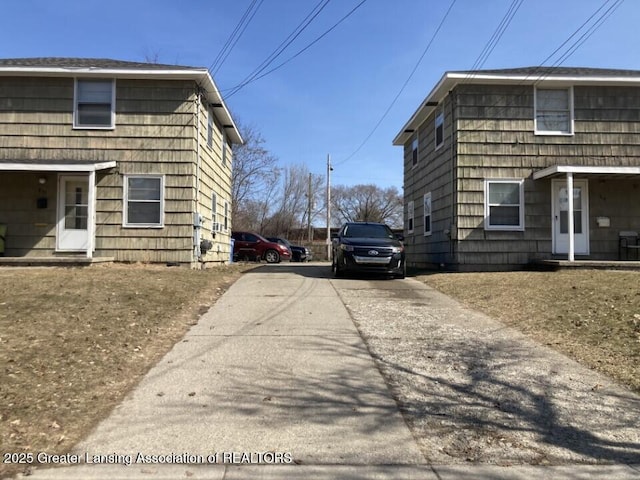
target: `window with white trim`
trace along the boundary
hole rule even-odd
[[[444,141],[444,112],[441,112],[436,115],[435,120],[435,147],[436,149],[443,145]]]
[[[414,229],[414,201],[409,201],[407,204],[407,229],[408,233],[413,233]]]
[[[568,135],[573,134],[573,88],[535,88],[535,134]]]
[[[114,127],[115,123],[115,80],[109,79],[76,79],[74,91],[74,107],[73,124],[74,128],[110,129]]]
[[[138,176],[134,175],[126,175],[124,178],[124,208],[123,223],[125,227],[163,227],[164,203],[164,177],[151,175]]]
[[[210,147],[214,146],[213,145],[213,140],[214,122],[213,110],[210,106],[207,110],[208,115],[207,118],[207,145]]]
[[[423,199],[424,209],[423,213],[424,217],[424,235],[428,236],[432,234],[432,220],[431,197],[431,192],[429,192],[424,195]]]
[[[414,167],[417,165],[418,161],[418,157],[419,141],[417,136],[416,134],[416,138],[413,140],[412,145],[412,166]]]
[[[227,162],[227,136],[226,132],[223,127],[222,132],[222,166],[226,168]]]
[[[225,201],[224,204],[224,230],[227,231],[228,231],[229,225],[229,205],[228,201]]]
[[[501,180],[485,180],[485,217],[484,226],[486,230],[524,231],[524,180]]]
[[[211,205],[212,211],[212,232],[215,232],[220,230],[219,225],[217,222],[218,218],[217,217],[217,195],[216,193],[212,191],[212,201]]]

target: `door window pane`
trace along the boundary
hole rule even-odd
[[[70,181],[65,183],[65,216],[64,221],[65,229],[70,230],[86,230],[88,227],[88,184],[85,182],[76,182]]]

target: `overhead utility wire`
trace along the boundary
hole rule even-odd
[[[266,69],[272,62],[276,60],[293,41],[300,35],[328,4],[331,0],[321,0],[285,40],[257,67],[238,85],[232,88],[230,93],[225,97],[228,98],[236,93]]]
[[[481,69],[488,59],[491,54],[498,44],[517,12],[524,2],[524,0],[513,0],[509,8],[496,29],[472,66],[470,76],[475,72]]]
[[[234,32],[238,32],[233,41],[234,42],[230,44],[232,36],[227,43],[230,43],[226,51],[226,52],[215,67],[215,70],[211,73],[215,74],[222,66],[242,36],[252,20],[255,16],[258,11],[264,0],[260,0],[256,7],[251,11],[251,9],[255,4],[257,0],[253,0],[253,1],[250,5],[240,21]],[[244,21],[244,24],[239,31],[239,29]],[[249,16],[249,12],[251,12]]]
[[[551,75],[552,71],[566,61],[579,47],[583,45],[588,38],[608,19],[623,2],[625,0],[605,0],[605,2],[590,16],[557,48],[548,56],[544,59],[541,65],[525,76],[518,84],[522,85],[529,80],[534,80],[533,86],[543,81]],[[572,43],[558,59],[549,67],[544,67],[544,64],[552,58],[557,53],[588,24],[592,21],[594,17],[612,1],[614,3],[592,23],[582,35]],[[459,134],[458,139],[459,141],[464,135],[479,131],[479,127],[481,127],[490,121],[487,119],[477,127],[471,130],[465,131]],[[499,108],[499,112],[503,112],[513,104],[509,104]],[[527,85],[522,91],[522,95],[526,94],[531,87]],[[490,108],[497,107],[499,100],[488,107]],[[549,68],[552,70],[543,74],[544,68]]]
[[[356,155],[368,141],[375,132],[385,118],[400,96],[417,70],[420,64],[433,43],[457,0],[452,0],[450,5],[431,38],[408,77],[382,116],[371,131],[354,152],[344,159],[332,165],[336,166],[344,164]]]
[[[362,0],[362,1],[322,34],[315,39],[306,46],[290,57],[286,60],[271,69],[267,71],[247,82],[243,86],[258,80],[270,74],[279,69],[303,53],[327,35],[350,16],[361,6],[368,0]]]
[[[239,39],[242,35],[255,14],[262,3],[263,0],[260,0],[260,4],[253,10],[258,0],[252,0],[239,21],[210,66],[209,67],[209,71],[214,75],[224,62]]]
[[[560,65],[573,55],[577,49],[583,45],[617,9],[622,4],[624,0],[616,0],[587,30],[583,35],[574,42],[568,51],[559,58],[552,66]],[[607,0],[596,12],[596,13],[606,6],[610,0]],[[588,19],[590,20],[594,17],[595,13]],[[576,35],[574,33],[570,38]],[[585,22],[580,28],[585,25]],[[553,52],[555,54],[557,50]]]

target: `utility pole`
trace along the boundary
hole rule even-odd
[[[309,173],[308,190],[308,213],[307,218],[308,238],[308,242],[311,243],[312,241],[312,234],[311,217],[311,213],[313,208],[312,189],[312,173]]]
[[[331,184],[330,180],[331,172],[332,171],[330,153],[327,156],[327,190],[326,194],[327,200],[327,216],[326,220],[327,224],[327,258],[330,262],[331,260],[332,247],[331,236]]]

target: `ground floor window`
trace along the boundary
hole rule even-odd
[[[432,234],[431,210],[431,192],[424,194],[424,201],[423,199],[424,207],[424,235],[427,236]]]
[[[485,180],[485,220],[484,225],[486,230],[524,230],[524,180],[520,179],[518,180]]]
[[[228,201],[225,201],[224,204],[224,228],[225,232],[228,231],[229,225],[229,205]]]
[[[164,202],[164,177],[160,176],[146,175],[142,176],[126,175],[124,185],[124,226],[133,227],[163,227]]]
[[[414,201],[409,201],[407,205],[407,229],[408,233],[413,233],[414,229]]]

